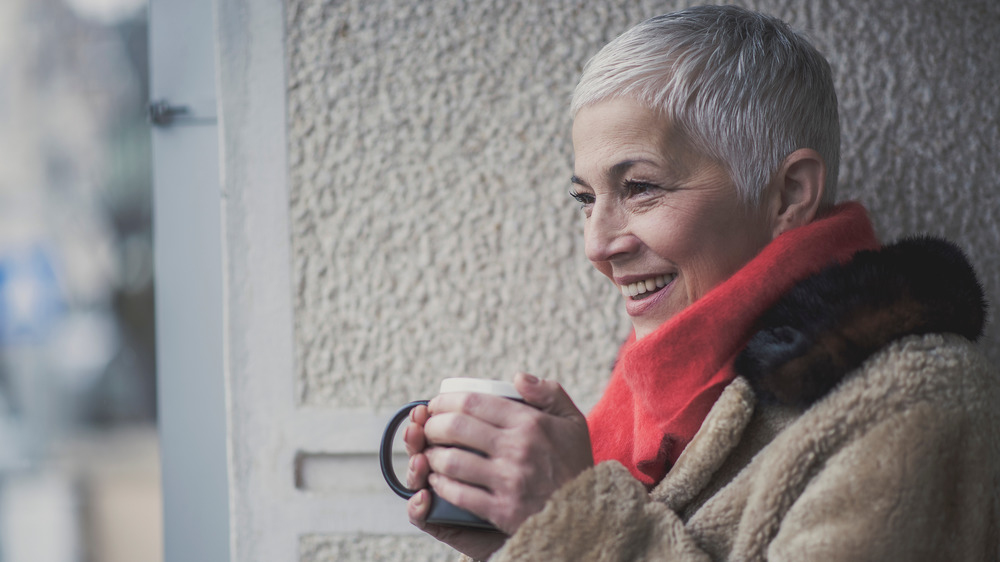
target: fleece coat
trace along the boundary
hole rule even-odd
[[[974,347],[986,317],[982,293],[971,267],[956,248],[940,240],[916,239],[859,254],[847,264],[833,266],[799,284],[759,319],[747,346],[736,360],[737,377],[726,387],[694,437],[667,474],[651,491],[615,460],[600,463],[558,490],[542,511],[529,518],[490,560],[708,561],[713,560],[831,561],[898,560],[1000,560],[1000,424],[997,375]]]

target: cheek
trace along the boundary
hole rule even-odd
[[[660,258],[682,268],[685,262],[690,262],[692,258],[697,256],[703,242],[698,221],[684,213],[672,208],[671,213],[664,213],[659,216],[654,216],[638,221],[636,229],[638,236],[646,247]]]
[[[741,223],[734,221],[725,226],[706,230],[703,235],[703,242],[697,256],[692,256],[690,288],[696,298],[701,296],[730,277],[755,257],[766,243],[760,233],[750,228],[739,228]]]
[[[656,254],[674,262],[679,268],[688,296],[693,302],[730,276],[752,257],[752,253],[747,251],[748,246],[756,246],[752,234],[734,226],[741,224],[732,217],[703,212],[693,216],[686,214],[675,216],[675,220],[668,225],[661,225],[657,232]]]

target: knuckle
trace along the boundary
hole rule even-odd
[[[547,435],[543,420],[535,416],[532,416],[522,421],[516,428],[512,428],[512,434],[510,439],[512,446],[522,450],[528,450],[539,447],[542,444],[547,443]]]
[[[531,432],[519,431],[511,431],[505,433],[504,437],[497,448],[502,451],[505,458],[516,466],[522,466],[530,464],[535,455],[533,445],[538,442]]]
[[[437,472],[447,475],[450,475],[455,473],[459,463],[453,448],[444,448],[438,455],[438,468]]]
[[[515,498],[523,496],[527,489],[527,479],[529,475],[529,471],[520,466],[516,465],[507,464],[500,470],[501,476],[500,480],[503,492],[502,496]]]
[[[510,447],[508,450],[508,456],[510,460],[519,465],[525,465],[532,457],[528,448],[524,444],[518,443],[518,446]]]
[[[444,413],[433,417],[428,423],[426,427],[428,438],[433,438],[434,443],[439,443],[446,442],[449,436],[454,434],[456,429],[456,425],[462,423],[456,418],[460,417],[452,413]]]
[[[548,418],[546,414],[538,410],[532,410],[527,417],[526,422],[527,428],[534,433],[540,433],[544,432],[544,428]]]
[[[464,394],[459,400],[458,405],[458,410],[466,414],[472,414],[478,409],[482,402],[482,396],[476,393]]]
[[[545,415],[540,411],[533,409],[524,413],[523,417],[519,419],[517,424],[518,430],[524,434],[529,439],[533,439],[544,433]]]
[[[461,456],[458,450],[450,447],[440,447],[435,450],[434,467],[434,471],[445,476],[454,476],[458,471],[461,465]]]
[[[528,455],[525,441],[521,437],[517,432],[509,431],[504,431],[499,436],[496,443],[496,449],[500,452],[500,456],[507,459],[511,462],[518,463],[525,461]]]
[[[467,420],[461,415],[450,414],[446,414],[441,416],[437,431],[442,443],[447,443],[462,435],[466,428],[467,424]]]

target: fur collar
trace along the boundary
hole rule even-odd
[[[986,304],[983,292],[972,267],[960,249],[941,239],[922,237],[906,239],[878,250],[858,252],[848,263],[831,266],[799,283],[758,319],[754,334],[735,362],[736,372],[746,377],[762,400],[805,407],[821,398],[876,351],[895,340],[908,335],[951,332],[975,341],[981,334],[985,320]]]

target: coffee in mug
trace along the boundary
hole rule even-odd
[[[412,497],[418,491],[408,489],[401,483],[396,475],[391,463],[392,445],[398,428],[409,416],[409,412],[418,405],[426,405],[430,400],[416,400],[405,405],[394,414],[384,431],[380,448],[380,463],[383,476],[390,487],[396,494],[405,499]],[[469,527],[483,530],[498,531],[494,525],[487,521],[442,499],[431,489],[431,505],[427,520],[430,524]],[[488,394],[524,401],[511,382],[471,378],[448,378],[443,380],[440,386],[440,393],[457,392],[468,392]]]

